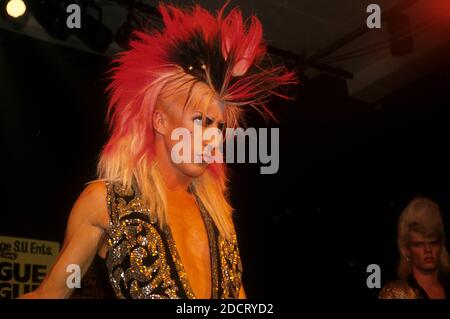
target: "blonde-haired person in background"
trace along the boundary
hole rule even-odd
[[[401,258],[398,268],[398,273],[399,279],[394,281],[389,282],[380,290],[379,299],[442,299],[450,297],[450,283],[449,279],[450,271],[450,260],[445,245],[445,235],[444,226],[439,205],[427,197],[416,197],[408,204],[399,217],[397,242]]]

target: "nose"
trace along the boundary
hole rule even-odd
[[[204,131],[208,132],[205,135],[206,138],[203,138],[203,147],[208,146],[208,148],[218,148],[222,142],[223,138],[222,134],[218,134],[221,132],[216,128],[208,128]]]
[[[431,253],[431,244],[429,243],[425,243],[424,249],[425,247],[425,252],[430,253]]]

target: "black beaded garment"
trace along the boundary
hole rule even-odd
[[[157,222],[150,217],[149,209],[144,206],[139,191],[135,186],[128,192],[118,183],[106,182],[108,207],[110,218],[110,228],[108,234],[108,251],[106,259],[106,266],[109,276],[109,280],[117,298],[157,299],[172,298],[190,299],[195,297],[182,263],[169,226],[161,228]],[[211,275],[212,283],[211,298],[218,299],[238,298],[242,275],[242,267],[235,233],[231,241],[225,240],[221,235],[200,200],[196,197],[199,208],[206,226],[209,242],[211,261]]]

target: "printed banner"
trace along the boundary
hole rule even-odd
[[[31,291],[37,288],[51,268],[57,257],[59,252],[60,246],[58,242],[54,242],[39,240],[14,237],[0,236],[0,299],[10,299]]]

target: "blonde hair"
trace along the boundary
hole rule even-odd
[[[445,246],[445,235],[443,221],[442,221],[440,209],[437,203],[426,197],[415,197],[405,208],[400,215],[398,225],[397,243],[401,258],[398,267],[398,277],[405,279],[411,274],[411,269],[407,257],[407,250],[410,243],[409,240],[409,235],[411,231],[416,231],[426,236],[433,236],[437,235],[442,246],[441,253],[439,260],[439,269],[444,272],[450,272],[450,259]]]

